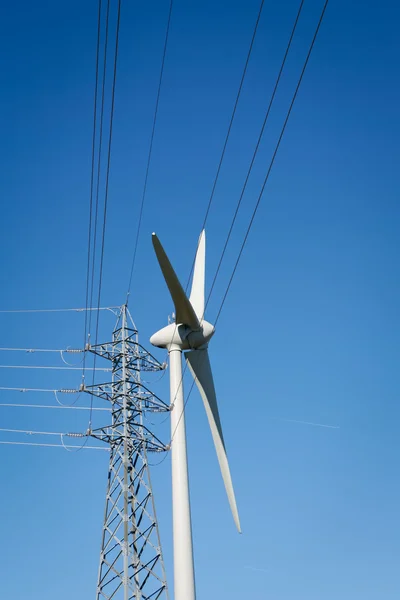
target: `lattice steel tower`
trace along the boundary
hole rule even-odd
[[[87,432],[92,436],[109,444],[110,448],[110,458],[96,600],[153,600],[169,598],[153,497],[147,456],[148,452],[162,452],[168,449],[144,424],[143,417],[146,412],[161,412],[169,410],[168,406],[145,387],[140,380],[140,371],[155,371],[165,368],[138,343],[138,335],[127,307],[122,306],[111,342],[87,347],[89,351],[112,362],[112,382],[84,387],[86,392],[110,402],[112,411],[111,425]],[[128,327],[128,317],[132,325]]]

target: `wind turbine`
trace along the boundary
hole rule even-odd
[[[175,308],[176,321],[161,329],[149,339],[154,346],[168,349],[170,372],[171,424],[171,433],[173,522],[174,578],[175,600],[195,600],[195,588],[189,490],[182,371],[182,351],[187,351],[184,355],[201,395],[205,408],[230,506],[237,529],[240,533],[240,523],[225,446],[208,352],[208,343],[215,331],[213,325],[204,320],[205,300],[205,234],[204,229],[200,236],[196,255],[191,294],[188,298],[156,234],[152,233],[152,241],[159,264],[173,301]]]

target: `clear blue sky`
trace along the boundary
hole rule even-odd
[[[198,392],[188,402],[188,427],[198,599],[349,600],[399,599],[400,522],[398,365],[399,353],[399,133],[399,10],[396,2],[351,2],[332,0],[258,215],[212,343],[211,354],[244,535],[235,534]],[[1,281],[0,309],[84,306],[97,2],[3,2],[0,37],[1,87],[0,103]],[[158,232],[182,280],[187,279],[258,7],[256,0],[191,3],[176,0],[131,306],[143,343],[164,323],[172,306],[151,249],[150,232]],[[97,573],[107,469],[107,453],[0,446],[2,528],[0,597],[15,600],[94,599]],[[126,290],[147,153],[168,2],[123,2],[120,52],[105,258],[103,304],[122,304]],[[210,285],[298,4],[266,2],[241,102],[207,227],[208,281]],[[220,279],[210,303],[208,320],[214,319],[323,1],[306,0],[303,18]],[[74,347],[82,343],[83,321],[80,315],[0,316],[1,346]],[[1,427],[53,430],[86,429],[86,417],[24,412],[1,409]],[[152,473],[169,578],[172,586],[170,476],[168,459]],[[59,387],[79,384],[79,379],[55,372],[1,371],[1,386]],[[1,362],[32,364],[44,359],[2,353]],[[101,336],[108,339],[114,321],[109,314],[102,323]],[[158,395],[169,397],[166,378],[152,386]],[[1,401],[33,400],[32,396],[1,393]],[[339,426],[333,429],[288,422],[284,418]],[[158,431],[167,439],[165,426]]]

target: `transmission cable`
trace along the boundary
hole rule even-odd
[[[25,430],[15,429],[1,428],[0,432],[9,433],[25,434],[31,436],[37,435],[42,436],[53,436],[60,437],[61,445],[64,449],[75,448],[75,451],[78,451],[82,449],[87,445],[89,437],[87,433],[86,434],[78,433],[71,433],[53,432],[43,431]],[[80,446],[69,446],[64,444],[64,437],[84,438],[84,443]],[[13,442],[16,444],[19,442]]]
[[[56,370],[76,370],[81,371],[81,367],[61,366],[50,366],[28,365],[0,365],[0,368],[13,369],[33,369]],[[110,368],[94,367],[95,371],[110,372],[113,370]]]
[[[83,449],[110,451],[109,447],[91,446],[83,445],[79,447],[73,445],[55,444],[29,442],[5,441],[1,440],[0,443],[2,445],[12,445],[29,446],[48,447],[52,447],[64,449],[74,449],[77,451]]]
[[[14,429],[6,428],[0,428],[0,432],[9,433],[20,433],[30,435],[48,435],[52,436],[69,435],[64,433],[56,432],[41,431],[27,430]]]
[[[128,287],[126,304],[128,304],[132,282],[133,275],[136,259],[139,238],[147,189],[149,173],[152,155],[153,145],[157,121],[158,111],[161,91],[164,71],[165,62],[168,44],[171,19],[173,4],[173,0],[170,0],[169,10],[164,45],[160,73],[155,107],[148,155],[141,201],[138,223],[135,240],[133,256]]]
[[[70,312],[74,312],[97,311],[103,311],[107,310],[113,312],[118,309],[120,309],[120,306],[111,306],[109,307],[102,307],[76,308],[38,309],[29,309],[7,310],[0,310],[0,314],[39,313],[47,313]]]
[[[66,353],[81,353],[84,351],[80,349],[73,349],[69,348],[65,349],[50,349],[28,348],[18,348],[4,347],[0,347],[0,351],[18,351],[29,353],[43,352],[44,353],[57,353],[61,354]]]
[[[227,146],[230,136],[237,109],[249,63],[261,16],[264,4],[264,0],[262,0],[259,9],[252,37],[241,79],[233,109],[227,132],[217,170],[213,184],[201,230],[203,230],[207,221],[219,177]],[[194,264],[193,262],[192,271],[194,268]]]
[[[112,140],[115,103],[115,95],[117,71],[118,52],[121,10],[121,0],[118,0],[118,7],[115,44],[113,72],[113,78],[111,98],[111,105],[110,122],[108,143],[107,162],[105,187],[104,208],[100,262],[97,306],[100,307],[103,274],[103,270],[105,243],[105,239],[107,216],[107,212],[109,185],[109,181],[111,160]],[[99,312],[96,313],[95,346],[98,342],[99,322]],[[97,355],[94,353],[93,376],[92,384],[94,385],[96,366],[96,361]],[[92,420],[92,410],[89,419],[89,429],[91,428]],[[91,396],[91,407],[93,407],[93,396]]]
[[[218,164],[206,210],[201,230],[203,230],[206,224],[219,178],[226,151],[241,94],[248,67],[252,53],[254,44],[264,5],[265,0],[261,0],[249,47],[235,100],[228,127],[221,154]],[[186,294],[187,293],[192,274],[193,274],[199,242],[198,242],[194,258],[191,267],[185,289]],[[177,394],[182,384],[183,377],[187,368],[186,364],[177,391]],[[178,324],[175,322],[175,327],[171,339],[171,343],[174,338]]]
[[[87,342],[88,316],[89,295],[90,273],[91,244],[92,234],[93,203],[94,189],[95,157],[96,134],[97,126],[97,100],[98,92],[99,70],[100,47],[101,27],[101,20],[102,0],[99,0],[98,7],[97,41],[96,50],[95,86],[94,97],[93,127],[92,142],[91,172],[90,189],[89,214],[88,240],[87,261],[86,294],[85,306],[86,306],[84,329],[84,342],[83,347],[85,348]],[[86,362],[86,351],[83,358],[83,377],[84,377]]]
[[[296,99],[314,46],[329,0],[326,0],[323,7],[317,26],[304,63],[296,88],[294,93],[280,134],[273,154],[256,203],[240,250],[224,295],[215,321],[215,325],[218,321],[227,297],[240,260],[250,232],[264,192],[267,183],[287,125]]]
[[[213,201],[216,188],[219,178],[226,151],[237,109],[247,71],[260,21],[265,0],[262,0],[260,4],[259,9],[254,27],[252,36],[245,63],[238,89],[231,116],[224,142],[222,151],[213,183],[201,229],[202,231],[204,229],[208,218],[211,206]],[[198,245],[195,254],[185,289],[186,293],[187,292],[192,274],[194,270],[195,261]]]
[[[80,406],[60,405],[59,406],[53,405],[24,404],[22,403],[4,403],[0,402],[0,407],[24,408],[43,409],[71,410],[91,410],[89,406],[85,407]],[[95,411],[111,412],[111,409],[107,408],[99,407],[93,407],[92,410]]]
[[[90,303],[90,307],[93,307],[94,287],[95,273],[98,220],[99,209],[100,191],[101,164],[103,141],[104,112],[105,108],[105,98],[107,74],[107,65],[108,45],[109,33],[110,11],[110,0],[108,0],[106,14],[104,49],[103,60],[102,83],[100,117],[99,140],[97,158],[96,192],[94,225],[93,244],[93,252],[91,270]],[[92,316],[90,312],[88,329],[91,333]]]
[[[224,246],[208,296],[205,305],[201,321],[203,321],[205,312],[215,285],[226,250],[238,213],[256,157],[271,110],[291,46],[297,27],[305,0],[301,0],[281,64],[263,122],[256,145],[239,199]],[[255,28],[239,90],[229,128],[224,148],[225,150],[240,94],[241,87],[243,83],[244,77],[250,57],[251,51],[254,41],[263,5],[262,2],[259,12]],[[223,157],[223,154],[218,169],[212,192],[203,223],[202,229],[204,229],[208,216]],[[176,393],[178,393],[180,388],[183,383],[183,379],[187,369],[187,364],[185,364],[181,379]],[[186,287],[187,291],[195,263],[194,259],[188,281]]]
[[[313,37],[297,84],[284,122],[262,186],[254,209],[240,250],[229,281],[220,306],[214,325],[215,326],[219,319],[233,280],[235,274],[252,226],[268,180],[278,151],[299,90],[319,31],[329,2],[329,0],[326,0],[325,2]],[[171,444],[180,421],[183,415],[193,389],[196,379],[194,378],[188,394],[182,411],[174,431],[171,437]],[[186,369],[186,367],[180,383],[181,386]]]
[[[304,4],[304,0],[301,0],[299,7],[291,33],[279,71],[264,119],[258,138],[238,201],[231,223],[218,264],[205,305],[203,316],[203,318],[215,285],[226,251],[238,214],[248,184],[264,133],[267,124],[280,82],[282,75],[293,40]],[[273,162],[274,158],[272,159],[271,169]]]

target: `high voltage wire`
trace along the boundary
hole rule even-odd
[[[0,407],[8,407],[41,409],[74,410],[89,410],[96,411],[111,412],[111,409],[100,407],[92,407],[88,406],[86,407],[70,406],[64,405],[66,406],[41,405],[33,404],[11,403],[4,403],[0,402]]]
[[[103,311],[107,310],[112,312],[115,310],[120,308],[120,306],[112,306],[108,307],[92,307],[80,308],[42,309],[29,309],[7,310],[0,310],[0,313],[5,314],[31,313],[46,313],[69,312],[74,312],[97,311]]]
[[[310,57],[328,5],[329,0],[326,0],[324,4],[305,60],[291,101],[276,145],[254,209],[241,247],[226,289],[213,326],[217,324],[227,297],[241,257],[249,235],[267,183],[289,119],[303,79]],[[178,420],[175,430],[172,434],[170,444],[172,443],[175,432],[178,426],[190,397],[196,380],[196,377],[192,383],[189,392],[185,401],[183,410]],[[187,365],[186,365],[180,382],[180,386],[182,385]],[[296,27],[298,19],[303,3],[302,0],[298,15],[295,22]],[[290,42],[293,36],[293,31],[290,40]],[[285,52],[285,60],[287,55]]]
[[[111,450],[107,447],[93,446],[82,445],[82,446],[59,444],[51,444],[43,443],[27,442],[9,441],[5,441],[1,440],[0,444],[5,445],[17,445],[26,446],[49,447],[54,447],[64,449],[75,449],[76,451],[84,449],[89,450],[87,449],[94,450],[100,450],[109,452]]]
[[[31,435],[48,436],[53,436],[60,437],[61,444],[59,445],[62,447],[67,448],[67,447],[64,443],[64,437],[84,438],[85,439],[84,443],[80,446],[72,445],[68,447],[74,448],[78,451],[87,446],[88,438],[88,434],[76,433],[53,432],[43,431],[25,430],[0,428],[0,432],[9,433],[25,434],[31,436]],[[30,443],[14,441],[9,441],[5,440],[0,442],[1,443],[7,443],[15,445],[39,445],[36,443]],[[88,447],[92,449],[101,448],[97,446]],[[47,443],[42,445],[47,446]]]
[[[93,306],[94,288],[96,257],[97,234],[100,193],[101,164],[103,140],[104,110],[105,106],[105,95],[107,72],[108,39],[109,35],[110,5],[110,0],[108,0],[105,21],[105,29],[104,52],[103,61],[102,84],[100,118],[99,141],[98,145],[97,162],[96,192],[94,226],[93,243],[93,251],[91,273],[90,300],[90,306]],[[91,313],[89,316],[89,332],[91,332]],[[111,120],[110,122],[110,128],[112,127]]]
[[[228,127],[223,146],[215,177],[213,183],[203,222],[202,229],[205,227],[215,192],[226,151],[236,113],[244,82],[251,56],[263,9],[265,0],[261,0],[249,47],[236,96]],[[151,156],[151,151],[158,105],[165,56],[168,38],[168,33],[172,8],[172,1],[170,7],[170,11],[168,21],[163,60],[156,106],[155,119],[153,126],[152,136],[146,174],[144,195],[146,190],[148,172]],[[137,240],[136,240],[134,256],[131,272],[128,290],[128,297],[130,290],[136,253]],[[194,268],[195,260],[194,258],[191,268],[186,286],[187,291],[192,273]],[[144,200],[142,197],[142,208]],[[175,328],[176,331],[177,324],[176,323]]]
[[[43,352],[44,353],[82,353],[85,351],[81,349],[50,349],[28,348],[18,348],[4,347],[0,347],[0,351],[19,351],[29,353]]]
[[[104,206],[101,245],[101,251],[99,275],[99,280],[98,299],[97,306],[100,306],[101,293],[105,242],[105,237],[107,217],[109,182],[111,159],[112,142],[115,100],[116,79],[117,73],[118,50],[119,42],[120,19],[121,9],[121,0],[118,0],[118,9],[116,31],[116,36],[114,56],[113,77],[111,99],[111,105],[110,122],[108,142],[107,162],[105,187]],[[97,314],[96,331],[96,345],[97,343],[97,338],[99,317]]]
[[[67,436],[71,435],[71,434],[66,433],[62,432],[49,432],[45,431],[25,430],[16,429],[4,428],[0,428],[0,432],[11,433],[21,433],[29,435],[42,435],[59,436],[63,436],[63,435]],[[79,437],[83,436],[85,434],[79,434]],[[77,435],[76,434],[72,434],[73,438]]]
[[[221,154],[218,164],[216,174],[214,179],[203,222],[202,228],[203,230],[207,221],[213,199],[224,159],[233,124],[242,90],[248,67],[252,53],[254,44],[264,5],[264,0],[261,0],[249,47],[235,100],[228,127]],[[186,285],[185,290],[187,292],[195,264],[196,255],[199,243],[198,243]],[[183,381],[187,366],[186,364],[176,393],[178,393]],[[178,325],[176,322],[171,341],[172,341],[175,335]]]
[[[217,267],[208,296],[205,305],[204,313],[207,307],[215,285],[226,251],[238,214],[248,183],[264,133],[267,124],[280,82],[282,75],[293,40],[304,4],[304,0],[301,0],[295,20],[287,45],[274,87],[257,141],[245,179],[240,195],[231,223],[226,239]]]
[[[93,217],[93,206],[94,184],[95,160],[96,132],[97,126],[97,101],[98,91],[99,69],[100,46],[101,30],[101,17],[102,1],[99,0],[98,7],[97,43],[96,48],[96,58],[95,81],[94,102],[93,125],[92,146],[91,169],[90,194],[89,211],[88,245],[87,258],[86,296],[86,311],[87,311],[89,303],[90,262],[91,254],[92,223]],[[88,312],[85,313],[84,334],[84,348],[87,342]],[[83,374],[85,371],[86,357],[84,355],[83,368]]]
[[[109,185],[109,180],[111,161],[112,138],[113,130],[113,124],[115,104],[115,95],[117,71],[118,52],[119,40],[121,9],[121,0],[118,0],[118,6],[116,30],[113,73],[113,77],[111,99],[111,104],[110,123],[108,145],[107,162],[105,188],[104,207],[100,264],[99,275],[99,281],[97,306],[100,306],[103,274],[103,267],[105,243],[105,239],[107,216],[107,212]],[[97,312],[95,335],[95,344],[96,346],[98,341],[99,321],[99,312]],[[93,375],[93,379],[92,383],[94,384],[95,373],[96,369],[96,362],[97,354],[94,355]],[[92,417],[92,412],[90,412],[89,423],[89,428],[91,427]],[[93,397],[91,397],[91,408],[93,405]]]
[[[208,296],[205,305],[204,311],[201,320],[202,321],[218,276],[225,253],[233,228],[253,166],[270,113],[276,94],[287,58],[304,4],[304,0],[301,0],[297,14],[295,19],[280,68],[269,103],[256,145],[251,161],[234,215],[224,246]],[[217,172],[212,191],[203,222],[203,230],[207,220],[219,174],[234,118],[240,94],[250,57],[263,7],[262,1],[259,11],[245,66],[243,73],[229,127],[220,161],[218,167]],[[187,368],[186,364],[176,393],[178,393],[182,384]],[[186,287],[187,291],[195,263],[194,258]],[[193,388],[193,384],[188,394],[190,395]]]
[[[216,188],[219,178],[227,147],[236,113],[248,67],[252,53],[255,40],[263,9],[265,0],[262,0],[260,4],[250,43],[237,93],[224,142],[216,173],[212,187],[201,229],[203,230],[206,224],[214,197]],[[195,262],[195,258],[194,258],[186,285],[185,291],[187,291],[194,268]]]
[[[138,243],[139,239],[142,220],[144,206],[147,190],[149,171],[151,162],[153,145],[157,120],[160,97],[166,56],[168,43],[171,19],[173,4],[173,0],[170,0],[169,10],[164,45],[157,93],[150,142],[143,189],[140,208],[137,230],[134,245],[134,249],[129,281],[127,295],[126,303],[128,303],[132,282],[133,275],[136,259]]]
[[[237,94],[234,106],[228,128],[220,159],[211,192],[201,230],[203,230],[206,224],[215,192],[226,150],[237,109],[248,67],[252,52],[264,4],[264,0],[262,0],[259,9],[250,44]],[[193,262],[192,271],[194,267],[194,263]]]
[[[231,286],[235,274],[246,243],[262,198],[277,154],[284,134],[296,99],[310,58],[313,48],[328,5],[329,0],[326,0],[323,7],[317,26],[304,63],[296,88],[294,93],[280,134],[272,157],[265,177],[255,206],[241,247],[235,264],[218,312],[216,318],[215,325],[218,321],[222,310]]]
[[[15,391],[21,393],[33,392],[38,393],[50,393],[54,394],[58,402],[58,394],[69,394],[71,395],[76,394],[80,395],[82,393],[82,389],[61,388],[59,389],[39,388],[21,387],[9,387],[1,386],[0,391]],[[104,388],[104,383],[102,387]],[[108,370],[111,371],[111,369]]]
[[[65,370],[77,370],[81,371],[81,367],[57,366],[48,366],[26,365],[0,365],[0,368],[23,369],[30,369]],[[94,369],[95,371],[110,372],[113,370],[109,368],[95,367]]]
[[[79,390],[67,390],[59,389],[37,388],[30,388],[8,387],[2,387],[4,386],[0,387],[0,391],[16,391],[24,393],[25,392],[39,392],[60,393],[79,393]]]

